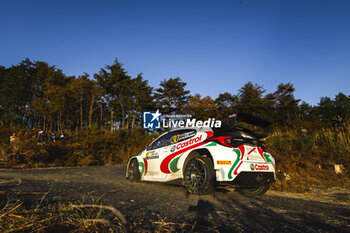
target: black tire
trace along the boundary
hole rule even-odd
[[[215,187],[215,182],[216,178],[215,176],[215,172],[212,160],[209,158],[200,156],[196,156],[187,163],[184,170],[184,183],[185,187],[190,193],[199,194],[208,194],[214,191]]]
[[[131,181],[139,181],[141,178],[141,174],[140,172],[138,163],[137,159],[132,159],[128,167],[128,179]]]
[[[268,190],[270,186],[271,183],[266,183],[259,186],[253,187],[242,187],[238,188],[238,191],[242,194],[246,196],[253,197],[265,194]]]

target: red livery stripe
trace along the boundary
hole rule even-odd
[[[203,142],[205,139],[203,141],[196,144],[194,144],[183,149],[177,151],[167,156],[162,162],[160,166],[160,169],[163,173],[170,174],[171,172],[169,168],[169,164],[173,158],[174,158],[178,155],[183,153],[189,150],[203,145],[209,143],[207,142]],[[211,138],[209,137],[213,136],[213,132],[206,132],[207,136],[206,139]]]

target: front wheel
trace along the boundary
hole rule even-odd
[[[184,182],[185,186],[190,193],[201,194],[207,194],[213,192],[215,187],[215,173],[213,163],[210,158],[200,156],[196,156],[187,163],[184,170]]]
[[[266,183],[259,186],[253,187],[240,187],[238,190],[240,193],[246,196],[252,197],[261,195],[267,192],[270,186],[270,183]]]
[[[141,174],[139,169],[139,165],[137,159],[133,159],[130,163],[128,167],[128,179],[131,181],[139,181],[141,178]]]

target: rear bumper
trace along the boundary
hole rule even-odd
[[[250,187],[259,186],[263,184],[270,183],[274,182],[275,180],[274,173],[272,172],[242,172],[237,175],[237,177],[232,181],[228,183],[230,183],[234,185],[236,185],[240,187]]]
[[[243,176],[244,177],[248,177],[247,180],[253,179],[254,181],[255,177],[260,176],[257,174],[269,174],[263,176],[272,176],[271,180],[275,181],[274,180],[276,179],[275,172],[275,168],[273,163],[261,163],[244,161],[240,161],[236,164],[231,165],[233,166],[222,166],[217,169],[216,170],[216,180],[219,182],[227,182],[225,181],[231,182],[242,183],[240,180],[236,181],[239,177]],[[241,174],[245,174],[246,175],[241,175]]]

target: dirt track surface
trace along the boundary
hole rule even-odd
[[[126,218],[130,229],[154,231],[165,225],[173,225],[173,229],[187,231],[193,227],[193,232],[350,232],[350,206],[347,194],[338,193],[343,199],[341,204],[332,199],[312,198],[272,191],[261,197],[253,198],[245,197],[236,192],[230,192],[218,188],[214,194],[201,196],[187,195],[182,187],[175,185],[155,183],[132,183],[125,179],[125,165],[111,166],[63,168],[12,170],[0,170],[0,196],[2,201],[8,196],[15,195],[20,198],[28,208],[38,202],[46,194],[46,203],[75,203],[83,199],[87,200],[93,196],[95,200],[102,195],[102,203],[117,208]]]

